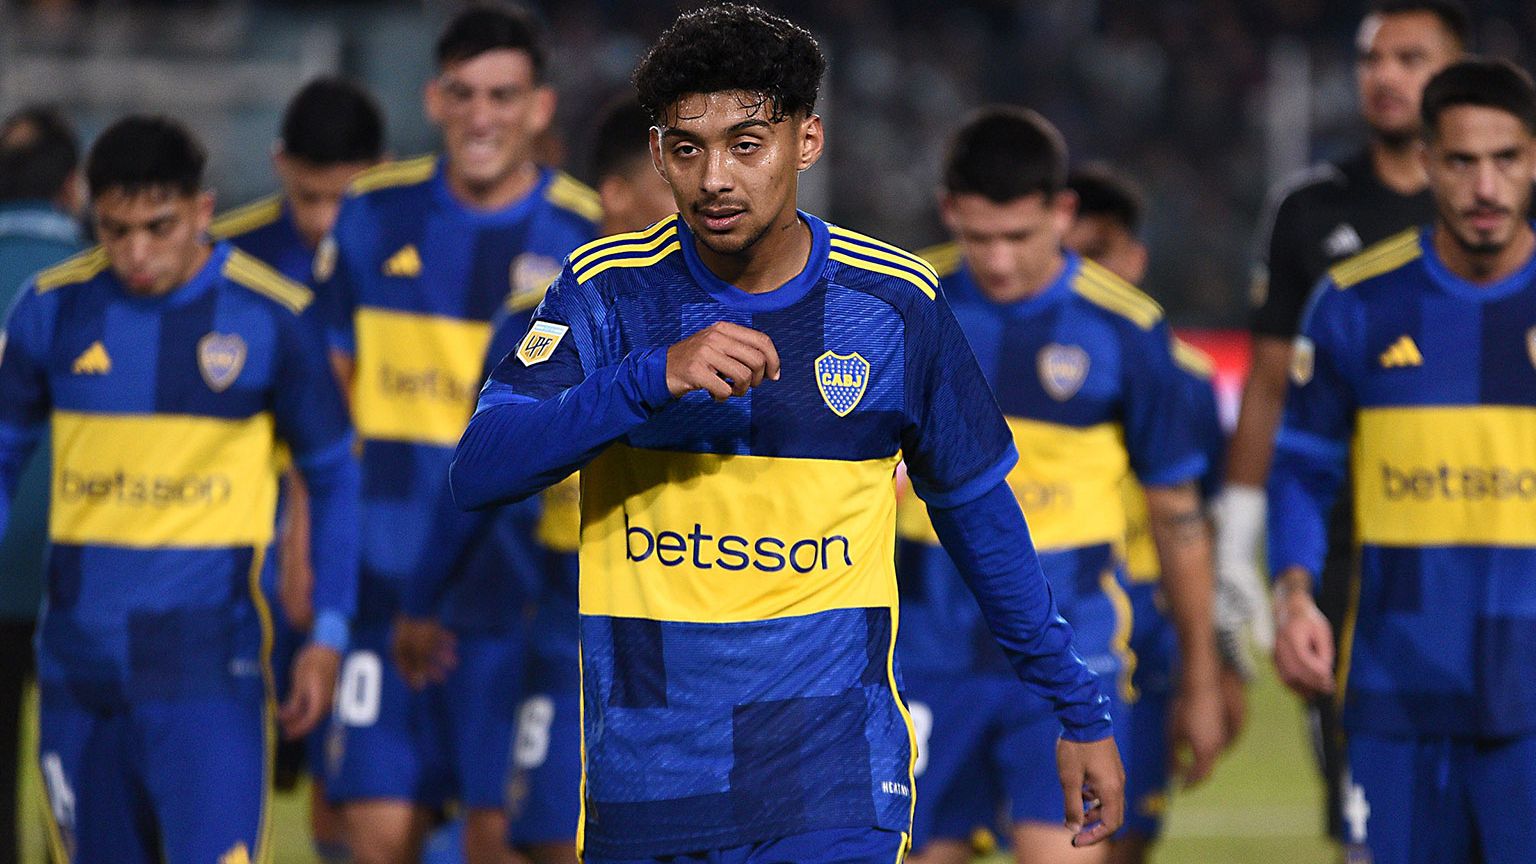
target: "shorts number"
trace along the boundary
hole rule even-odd
[[[379,719],[383,670],[379,655],[370,651],[356,651],[347,656],[341,675],[336,702],[336,714],[344,725],[355,727],[369,727]]]
[[[907,706],[913,723],[917,749],[917,757],[914,769],[914,776],[921,776],[925,771],[928,758],[928,747],[933,725],[933,715],[931,709],[924,703],[912,702]]]
[[[539,695],[526,699],[519,709],[513,751],[513,759],[515,768],[527,770],[538,768],[547,758],[550,740],[550,731],[555,712],[552,699],[547,696]]]

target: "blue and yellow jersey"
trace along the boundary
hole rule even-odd
[[[1179,484],[1201,475],[1206,460],[1195,444],[1182,404],[1182,380],[1172,356],[1170,332],[1156,303],[1097,264],[1067,252],[1061,274],[1037,296],[1002,306],[983,297],[954,246],[929,255],[939,264],[944,291],[1001,407],[1020,457],[1007,480],[1023,510],[1061,613],[1071,622],[1098,616],[1114,623],[1112,645],[1077,645],[1090,667],[1101,674],[1127,671],[1130,607],[1118,578],[1127,522],[1122,483],[1131,472],[1146,485]],[[976,605],[967,595],[953,562],[940,546],[920,502],[904,503],[899,514],[899,570],[910,626],[903,629],[902,660],[910,668],[939,673],[1007,670],[998,651],[990,645]]]
[[[0,367],[0,478],[12,483],[15,462],[49,421],[53,451],[48,592],[40,638],[39,675],[44,686],[68,686],[83,698],[173,698],[224,693],[234,679],[259,677],[270,623],[255,582],[274,524],[276,448],[284,442],[301,468],[350,464],[353,443],[345,406],[325,358],[323,333],[301,313],[312,300],[311,292],[223,242],[188,282],[162,298],[134,297],[121,286],[100,248],[38,274],[19,301],[8,323]],[[317,608],[350,616],[356,561],[316,561]],[[345,512],[355,513],[355,475]]]
[[[1189,418],[1201,452],[1205,453],[1207,469],[1199,479],[1201,499],[1209,502],[1220,489],[1226,447],[1213,380],[1215,365],[1210,355],[1175,337],[1173,355],[1181,380]],[[1124,554],[1129,581],[1134,585],[1154,583],[1160,580],[1161,566],[1151,531],[1143,487],[1128,474],[1123,485],[1127,519],[1127,529]]]
[[[462,630],[496,630],[504,626],[521,593],[486,549],[447,550],[435,545],[431,529],[443,496],[454,445],[472,413],[492,332],[491,321],[501,310],[519,311],[537,305],[568,252],[595,236],[598,213],[596,193],[562,173],[542,168],[537,183],[522,200],[494,212],[467,209],[451,193],[439,159],[429,156],[375,167],[360,174],[343,205],[331,239],[323,243],[315,262],[321,296],[333,307],[329,317],[331,346],[355,360],[351,408],[364,445],[363,572],[360,621],[380,623],[393,616],[403,583],[425,555],[466,556],[441,609],[446,625]]]
[[[911,828],[913,754],[909,719],[897,694],[894,471],[904,456],[918,492],[938,506],[956,506],[998,486],[1015,460],[1011,439],[928,265],[910,253],[801,214],[813,237],[808,263],[797,277],[768,294],[750,294],[720,280],[699,261],[689,228],[674,215],[645,231],[597,241],[575,251],[516,350],[499,365],[481,398],[481,411],[510,402],[564,398],[720,320],[766,332],[782,360],[781,377],[720,404],[701,391],[670,402],[595,455],[581,470],[580,614],[585,770],[583,843],[594,854],[628,859],[723,847],[832,827]]]
[[[289,279],[300,284],[309,284],[313,279],[315,250],[306,245],[295,227],[285,199],[279,195],[271,195],[221,214],[210,225],[209,234],[217,239],[222,239],[268,265]]]
[[[1325,519],[1347,465],[1351,469],[1360,566],[1343,632],[1339,683],[1346,726],[1384,734],[1510,737],[1536,731],[1536,726],[1536,486],[1536,259],[1497,284],[1475,285],[1451,273],[1433,250],[1432,229],[1406,231],[1335,267],[1314,293],[1294,353],[1292,381],[1270,483],[1271,565],[1276,573],[1299,565],[1317,577],[1326,548]]]

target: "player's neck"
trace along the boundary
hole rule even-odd
[[[1502,249],[1494,252],[1482,253],[1469,250],[1462,244],[1442,225],[1437,225],[1432,240],[1436,253],[1447,269],[1457,276],[1476,284],[1488,284],[1495,283],[1517,272],[1528,263],[1536,252],[1536,233],[1528,223],[1523,223],[1515,238]]]
[[[1402,141],[1389,139],[1373,134],[1369,146],[1369,153],[1374,173],[1384,186],[1401,195],[1415,195],[1427,188],[1428,179],[1417,151],[1417,140],[1412,138]]]
[[[1058,249],[1050,261],[1046,262],[1036,273],[1041,275],[1023,277],[1005,284],[998,285],[988,284],[978,279],[976,285],[981,294],[990,302],[1000,305],[1006,305],[1033,299],[1046,292],[1059,279],[1066,264],[1066,256]]]
[[[197,275],[207,263],[212,253],[212,245],[208,243],[199,243],[196,254],[191,258],[187,267],[179,274],[177,279],[164,288],[153,288],[142,291],[136,291],[130,287],[126,289],[130,294],[137,297],[148,299],[156,299],[168,296],[181,289]]]
[[[533,162],[524,162],[509,172],[507,176],[485,184],[471,183],[456,173],[450,163],[446,173],[447,184],[455,199],[469,208],[485,211],[496,211],[507,207],[522,199],[538,183],[539,171]]]
[[[755,242],[739,253],[725,254],[714,252],[695,238],[694,243],[700,261],[720,279],[750,294],[760,294],[775,290],[791,280],[805,269],[813,244],[810,230],[791,207],[783,219],[779,220]]]

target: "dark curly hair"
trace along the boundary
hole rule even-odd
[[[814,37],[805,29],[788,20],[751,5],[721,4],[682,13],[649,49],[632,76],[640,103],[656,124],[664,123],[664,114],[686,95],[741,91],[761,97],[760,105],[768,105],[770,122],[777,122],[799,112],[809,113],[813,108],[827,63]]]

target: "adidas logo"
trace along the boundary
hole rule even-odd
[[[413,278],[420,274],[422,266],[420,257],[416,247],[412,244],[408,244],[396,252],[385,261],[382,268],[383,274],[390,277]]]
[[[104,375],[110,372],[112,363],[103,343],[99,340],[92,343],[72,362],[72,373],[78,375]]]
[[[1423,357],[1412,338],[1405,334],[1398,339],[1385,351],[1381,354],[1379,360],[1382,368],[1416,367],[1423,365]]]
[[[251,859],[248,847],[242,842],[238,842],[235,846],[219,857],[218,864],[250,864]]]

